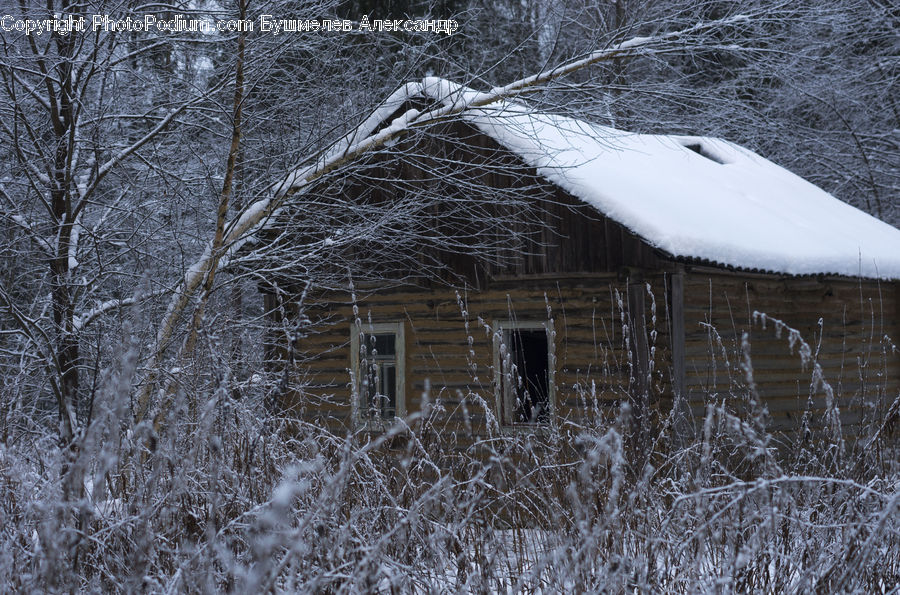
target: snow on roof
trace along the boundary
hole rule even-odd
[[[400,87],[348,140],[367,135],[412,96],[424,96],[447,105],[465,104],[461,117],[522,158],[541,175],[635,233],[651,245],[676,257],[706,261],[738,268],[797,275],[828,274],[900,280],[900,230],[845,203],[793,173],[734,143],[709,137],[637,134],[531,109],[520,103],[505,100],[471,108],[490,96],[443,79],[432,77]]]

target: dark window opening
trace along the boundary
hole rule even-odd
[[[688,144],[684,144],[683,146],[688,149],[716,163],[721,164],[725,164],[722,160],[710,152],[700,143],[692,143]]]
[[[363,419],[392,419],[396,416],[397,398],[397,368],[396,335],[392,333],[383,334],[364,334],[363,338],[360,359],[361,378],[360,395],[361,401],[360,414]]]
[[[549,418],[549,386],[548,343],[546,331],[542,329],[513,329],[506,333],[507,344],[510,354],[511,368],[505,375],[505,380],[510,386],[504,387],[505,421],[512,424],[546,422]]]

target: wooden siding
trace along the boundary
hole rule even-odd
[[[522,194],[530,198],[534,208],[519,215],[520,221],[498,231],[506,237],[524,239],[524,243],[519,245],[506,242],[509,248],[494,255],[495,260],[478,262],[458,255],[438,254],[438,258],[451,266],[456,274],[466,278],[474,287],[485,287],[484,280],[540,275],[588,274],[609,272],[619,273],[627,267],[660,270],[667,258],[621,225],[609,219],[584,202],[546,181],[518,157],[470,125],[457,121],[440,127],[427,144],[425,153],[437,155],[466,171],[465,179],[478,179],[486,189],[520,189]],[[394,173],[404,179],[422,179],[423,175],[404,162],[403,169]],[[427,170],[431,165],[425,157],[418,166]]]
[[[488,327],[498,320],[538,321],[551,325],[556,381],[556,423],[579,424],[611,416],[633,383],[630,363],[634,358],[627,348],[623,329],[627,322],[627,282],[612,274],[573,280],[534,279],[457,295],[453,290],[380,292],[357,300],[359,320],[378,323],[403,321],[406,335],[406,412],[419,412],[427,389],[429,402],[439,402],[447,413],[448,429],[472,437],[490,434],[489,419],[496,411],[492,330]],[[326,320],[297,344],[296,351],[305,375],[305,391],[293,395],[284,405],[296,408],[342,432],[355,427],[351,417],[350,370],[350,339],[353,305],[345,293],[319,296],[303,313],[312,320]],[[639,287],[647,292],[644,317],[648,322],[647,347],[652,350],[654,367],[650,379],[651,403],[669,393],[669,359],[665,277],[644,278]]]
[[[900,390],[900,360],[884,336],[898,337],[898,286],[865,280],[794,278],[694,270],[685,276],[684,294],[686,386],[695,422],[701,423],[705,404],[715,399],[737,405],[748,402],[749,386],[741,338],[747,335],[753,382],[763,403],[768,407],[772,429],[799,430],[805,411],[810,429],[822,428],[826,406],[826,389],[814,382],[815,363],[821,366],[825,380],[835,392],[845,434],[856,434],[863,419],[876,417]],[[805,363],[799,338],[806,342],[812,354]],[[776,320],[799,332],[796,338]]]
[[[439,402],[445,412],[445,430],[457,433],[462,445],[496,430],[488,421],[496,412],[492,326],[495,320],[537,321],[552,324],[556,385],[556,421],[571,428],[614,414],[621,399],[641,383],[634,378],[635,346],[651,352],[652,373],[649,383],[651,418],[670,409],[677,370],[671,346],[672,274],[644,274],[640,282],[610,274],[551,279],[542,277],[496,280],[486,290],[418,289],[382,291],[359,297],[355,305],[362,322],[403,322],[406,335],[406,412],[420,412],[427,388],[429,402]],[[758,394],[770,413],[772,430],[797,430],[805,413],[811,430],[822,428],[825,409],[825,388],[812,385],[814,366],[819,364],[836,396],[845,433],[853,435],[862,419],[876,417],[900,391],[900,357],[886,338],[900,336],[897,285],[844,279],[779,278],[771,275],[734,273],[694,268],[680,273],[682,289],[684,388],[696,432],[708,402],[724,402],[737,411],[750,403],[742,340],[746,333],[753,379]],[[305,389],[288,397],[283,404],[342,433],[355,428],[351,415],[350,374],[350,332],[354,305],[347,294],[334,292],[314,298],[302,314],[316,322],[294,348]],[[627,306],[643,302],[647,345],[630,337],[627,348],[623,329],[633,320]],[[800,340],[792,342],[790,326],[809,347],[811,356],[804,365]],[[629,291],[644,290],[643,300],[628,297]]]
[[[629,270],[663,270],[667,257],[591,206],[548,182],[513,154],[462,121],[438,124],[425,132],[402,139],[393,152],[374,153],[340,180],[328,178],[306,190],[313,213],[286,209],[267,228],[265,239],[290,253],[293,246],[313,246],[318,253],[331,230],[349,230],[349,236],[386,217],[398,205],[415,210],[413,230],[409,221],[395,221],[382,227],[374,227],[356,242],[340,243],[314,264],[316,276],[333,278],[352,276],[357,286],[379,284],[395,279],[416,280],[421,286],[450,285],[486,289],[494,280],[538,276],[554,277],[604,273],[627,275]],[[275,273],[269,281],[288,291],[303,291],[290,276]],[[356,209],[331,206],[356,204]],[[332,271],[326,263],[336,263]]]

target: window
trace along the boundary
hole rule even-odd
[[[497,382],[499,411],[503,425],[538,424],[549,422],[554,408],[554,373],[548,333],[544,323],[512,321],[495,322],[495,369],[500,372]]]
[[[699,142],[682,143],[684,147],[716,163],[721,164],[725,163],[723,160],[713,153],[704,145]]]
[[[351,347],[353,355],[352,365],[356,388],[353,406],[355,417],[362,424],[383,422],[405,415],[404,384],[404,336],[402,323],[372,324],[355,325],[351,339]]]

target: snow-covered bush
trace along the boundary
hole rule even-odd
[[[135,368],[133,354],[127,352],[94,401],[96,411],[73,459],[58,450],[51,427],[18,411],[5,415],[0,456],[0,581],[8,591],[122,590],[156,592],[375,591],[466,592],[646,591],[675,592],[890,592],[900,581],[900,466],[897,461],[897,403],[873,423],[865,439],[842,444],[841,434],[779,435],[769,432],[755,408],[731,409],[727,403],[753,400],[742,382],[728,398],[711,399],[696,440],[679,446],[665,415],[645,452],[631,436],[630,407],[625,399],[617,414],[534,434],[500,434],[464,447],[446,427],[450,413],[439,397],[381,437],[334,434],[317,425],[267,408],[267,394],[282,382],[256,373],[249,382],[238,382],[215,355],[220,347],[212,338],[180,378],[165,420],[131,427],[128,401]],[[59,481],[64,465],[75,464],[84,483],[81,491]]]

